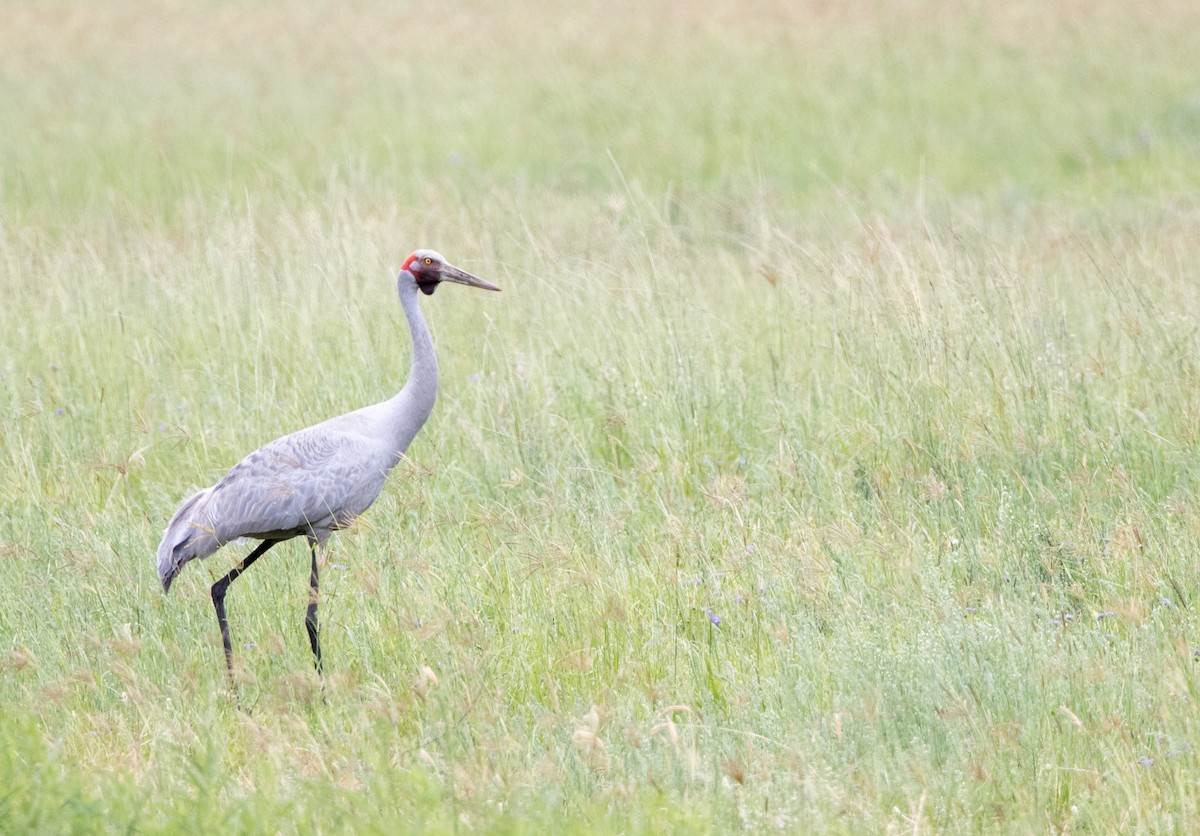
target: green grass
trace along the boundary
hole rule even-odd
[[[615,6],[398,6],[31,4],[7,9],[0,55],[0,831],[560,832],[825,831],[1193,831],[1200,821],[1200,622],[1200,293],[1200,84],[1190,3],[976,5],[927,0],[911,3]],[[439,407],[374,508],[328,549],[323,577],[324,693],[312,669],[303,625],[308,557],[297,543],[275,549],[231,589],[229,605],[246,715],[229,695],[208,590],[245,546],[190,566],[164,599],[151,555],[178,500],[272,437],[394,393],[407,372],[407,333],[394,294],[394,270],[415,246],[431,246],[505,289],[499,296],[450,287],[423,303],[443,363]]]

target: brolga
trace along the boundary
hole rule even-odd
[[[221,635],[231,690],[237,693],[225,599],[229,586],[274,545],[298,536],[306,538],[311,556],[310,590],[305,623],[318,675],[323,672],[317,612],[319,587],[318,554],[334,531],[346,527],[375,501],[385,481],[431,413],[437,394],[438,367],[431,337],[418,304],[418,291],[430,296],[443,281],[496,291],[501,288],[450,264],[433,250],[419,249],[405,260],[398,276],[398,295],[412,335],[411,369],[405,384],[394,397],[278,438],[246,456],[216,483],[185,499],[170,521],[156,552],[158,572],[165,594],[188,561],[208,557],[225,545],[242,537],[262,541],[210,588]]]

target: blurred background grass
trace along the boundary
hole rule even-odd
[[[611,188],[615,168],[656,195],[671,187],[725,197],[769,191],[786,204],[812,207],[848,190],[910,191],[924,178],[955,195],[972,194],[995,202],[1156,194],[1195,185],[1196,134],[1200,127],[1189,34],[1197,13],[1189,2],[1013,3],[1002,6],[929,0],[911,3],[597,4],[441,5],[356,3],[335,9],[317,4],[25,4],[12,8],[0,71],[9,95],[3,118],[6,209],[63,218],[66,211],[126,203],[167,214],[185,198],[240,199],[254,193],[320,192],[334,179],[359,175],[391,202],[400,193],[421,204],[431,183],[453,191],[456,203],[494,186],[583,194]]]
[[[1200,84],[1192,41],[1200,13],[1189,3],[917,3],[589,4],[28,4],[8,7],[0,39],[0,386],[0,785],[0,829],[565,830],[1185,829],[1195,817],[1197,514],[1197,257]],[[414,246],[429,246],[506,288],[498,298],[448,289],[425,302],[444,370],[439,408],[375,508],[329,552],[322,613],[330,674],[322,700],[302,632],[305,556],[286,546],[237,584],[229,603],[251,716],[237,715],[225,689],[207,587],[232,556],[190,567],[169,600],[159,594],[150,554],[177,500],[271,437],[393,393],[407,370],[407,334],[392,295],[394,269]]]

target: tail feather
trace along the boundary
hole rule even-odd
[[[204,515],[200,513],[213,489],[208,487],[189,497],[176,511],[165,531],[156,553],[158,573],[165,593],[169,592],[171,584],[187,562],[197,557],[204,558],[213,553],[218,547],[215,538],[204,522]]]

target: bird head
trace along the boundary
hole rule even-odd
[[[436,251],[425,249],[420,249],[413,252],[405,261],[401,269],[401,275],[407,273],[422,292],[430,296],[441,282],[447,281],[499,292],[499,287],[450,264]]]

